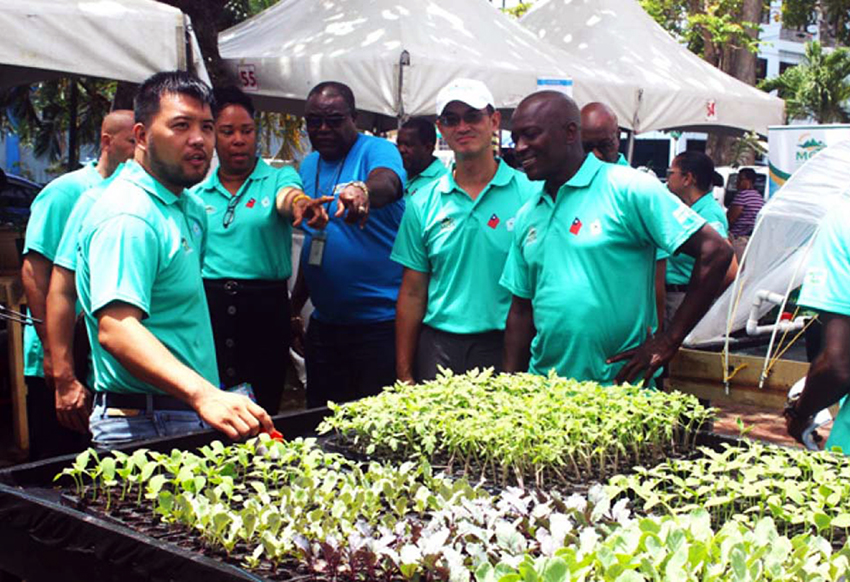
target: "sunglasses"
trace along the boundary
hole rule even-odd
[[[308,129],[320,129],[323,125],[327,125],[330,129],[339,129],[347,121],[348,117],[343,115],[333,115],[329,116],[313,115],[305,116],[306,125]]]
[[[235,210],[241,198],[241,195],[237,196],[232,196],[229,201],[223,218],[223,226],[226,230],[232,223],[235,217]]]
[[[486,110],[482,110],[468,109],[463,115],[459,115],[451,113],[442,115],[438,118],[442,126],[455,127],[460,124],[461,120],[468,125],[473,125],[481,122],[484,117],[488,114]]]

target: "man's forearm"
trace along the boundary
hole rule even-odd
[[[702,239],[695,254],[695,262],[690,281],[688,290],[682,303],[672,320],[668,332],[670,337],[680,344],[688,334],[709,309],[722,285],[726,272],[734,254],[730,245],[715,233],[706,240]]]
[[[415,357],[420,329],[427,305],[427,295],[405,292],[403,286],[398,298],[396,314],[396,359],[397,377],[401,380],[408,380],[413,378]]]
[[[823,349],[812,364],[806,379],[805,388],[796,406],[800,418],[806,418],[837,402],[850,391],[850,317],[826,314],[822,314],[823,324]]]
[[[387,168],[376,168],[370,172],[366,182],[369,192],[369,203],[372,208],[380,208],[396,201],[400,199],[403,193],[401,182],[397,174],[393,171]]]
[[[528,371],[530,359],[530,347],[536,331],[534,326],[532,306],[530,300],[514,296],[507,318],[504,343],[503,364],[504,371],[510,373]]]
[[[34,325],[36,332],[43,345],[47,347],[47,336],[44,324],[46,309],[46,299],[48,291],[52,265],[51,261],[38,253],[30,252],[25,255],[23,259],[21,277],[28,308],[32,317],[43,322]]]
[[[98,339],[102,347],[108,352],[135,377],[144,382],[152,385],[194,406],[204,392],[216,388],[196,372],[181,362],[148,330],[141,324],[140,317],[129,316],[126,311],[110,314],[102,314],[99,318],[99,328]]]
[[[74,331],[76,320],[76,293],[74,285],[74,272],[57,266],[53,268],[46,304],[46,320],[47,342],[53,367],[53,373],[57,380],[57,389],[60,382],[64,383],[73,382],[75,378],[73,353],[74,341]]]

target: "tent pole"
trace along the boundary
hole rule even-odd
[[[410,55],[407,50],[403,50],[400,54],[399,59],[398,84],[397,107],[397,120],[398,128],[400,128],[404,121],[405,115],[403,99],[404,66],[410,66]]]
[[[630,166],[632,164],[634,149],[635,134],[634,130],[629,130],[629,137],[627,151],[627,160]]]

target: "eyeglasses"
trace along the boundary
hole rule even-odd
[[[324,116],[318,115],[310,115],[305,117],[306,125],[308,129],[319,129],[325,124],[332,129],[338,129],[345,123],[348,117],[341,115]]]
[[[488,112],[484,110],[469,109],[461,115],[451,113],[441,115],[439,118],[441,125],[448,127],[455,127],[460,124],[461,120],[468,125],[474,125],[480,123]]]
[[[241,194],[237,196],[232,196],[228,203],[223,219],[223,226],[226,230],[232,223],[235,217],[235,210],[241,198]]]

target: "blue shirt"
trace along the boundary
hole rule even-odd
[[[332,202],[329,211],[331,219],[325,230],[326,237],[321,265],[317,266],[310,265],[308,260],[314,232],[307,226],[301,258],[301,265],[315,310],[314,317],[326,323],[353,324],[395,320],[395,306],[402,275],[402,266],[390,260],[390,254],[405,208],[404,200],[399,200],[379,209],[371,208],[366,226],[362,230],[358,224],[349,224],[333,216],[337,202]],[[377,168],[388,168],[397,174],[403,186],[407,180],[398,149],[390,141],[360,134],[344,159],[333,161],[321,160],[318,152],[311,153],[301,164],[300,173],[305,193],[313,198],[333,195],[336,185],[353,181],[366,181],[370,172]]]

